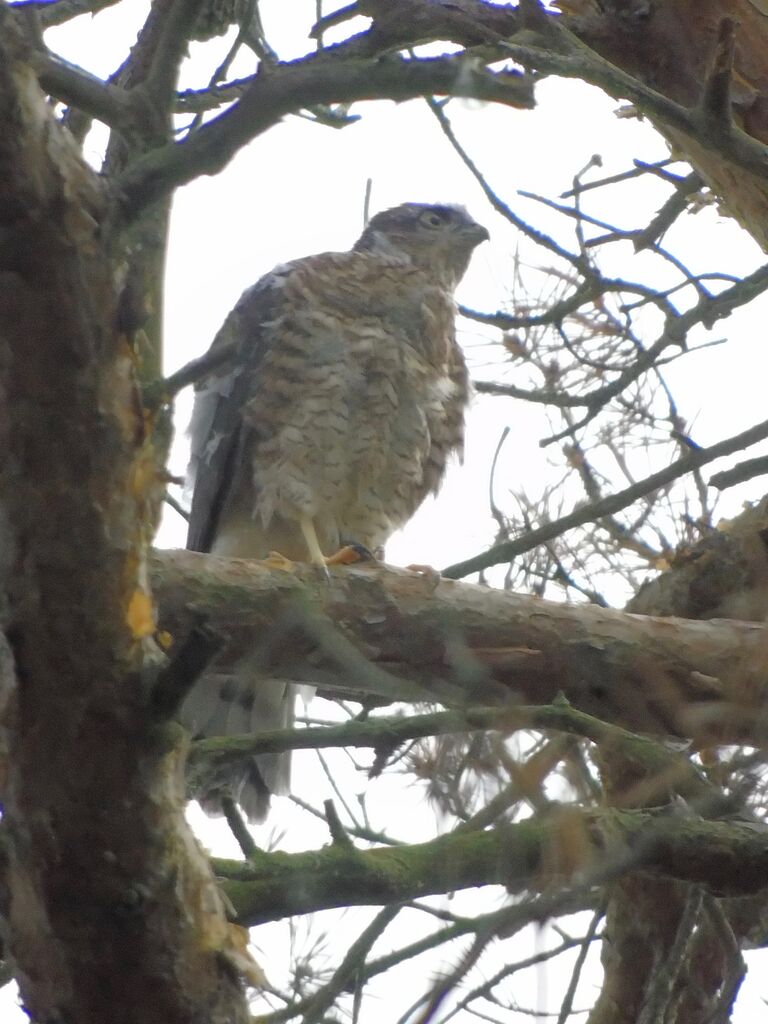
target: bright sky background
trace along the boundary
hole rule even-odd
[[[424,102],[357,104],[361,122],[337,131],[293,117],[251,144],[216,178],[202,178],[178,192],[174,205],[166,293],[167,371],[202,353],[242,291],[278,263],[318,251],[348,248],[361,231],[366,179],[373,179],[372,212],[408,200],[461,202],[491,231],[492,242],[479,248],[458,297],[473,308],[491,311],[506,305],[512,256],[520,243],[514,232],[490,209],[473,178],[453,154]],[[521,216],[561,235],[565,224],[516,196],[519,188],[556,198],[595,152],[603,157],[599,178],[628,169],[634,156],[651,162],[667,156],[665,144],[645,122],[615,118],[616,103],[580,83],[549,81],[538,87],[535,113],[454,101],[448,109],[456,132],[496,190]],[[510,399],[477,398],[472,408],[465,465],[452,471],[439,499],[427,502],[406,529],[388,544],[388,560],[398,565],[416,562],[442,566],[484,550],[493,535],[487,498],[490,463],[501,429],[512,428],[497,471],[501,495],[520,487],[535,497],[551,473],[550,455],[537,444],[548,432],[544,416]],[[733,338],[729,358],[716,348],[669,368],[667,375],[696,441],[704,446],[764,418],[764,304],[717,326],[712,336]],[[69,59],[103,76],[119,65],[149,5],[141,0],[131,0],[92,19],[83,17],[48,35],[50,45]],[[756,245],[736,226],[710,209],[686,218],[668,245],[694,268],[744,273],[763,261]],[[436,820],[417,787],[406,790],[391,776],[368,785],[341,754],[331,761],[333,773],[367,795],[372,814],[392,818],[376,822],[401,837],[429,838]],[[261,0],[267,37],[284,59],[305,50],[301,29],[314,21],[315,0]],[[308,848],[328,841],[324,824],[313,827],[288,804],[258,832],[257,842],[264,843],[272,829],[287,829],[284,848]],[[292,933],[287,922],[256,935],[260,959],[276,982],[281,981],[290,944],[308,941],[303,923]],[[734,1022],[745,1024],[766,1011],[760,997],[768,997],[765,952],[753,956],[754,976],[746,982]],[[644,223],[635,207],[636,195],[617,187],[596,197],[596,215],[631,227]],[[559,1006],[556,980],[539,970],[515,988],[520,1004],[545,1009]],[[392,1022],[421,988],[408,973],[378,986],[382,1010]],[[461,337],[471,363],[487,377],[491,333],[465,322]],[[228,45],[194,46],[185,84],[202,85]],[[192,809],[191,817],[215,853],[237,856],[232,839]],[[499,893],[462,893],[444,904],[455,913],[495,906]],[[173,453],[173,471],[182,474],[186,460],[184,428],[189,416],[190,395],[184,394],[178,404],[179,435]],[[185,529],[176,513],[168,511],[158,539],[159,546],[183,546]],[[759,480],[746,492],[727,492],[721,513],[735,515],[745,497],[760,497]],[[319,776],[314,754],[295,757],[295,777]],[[616,272],[634,276],[630,246],[615,247]],[[593,973],[583,984],[575,1006],[590,1006],[599,977]],[[97,164],[104,135],[95,131],[86,143],[89,157]],[[358,911],[342,917],[350,937],[362,927]],[[649,188],[645,202],[653,213],[667,193]],[[321,775],[313,798],[317,806],[331,792]],[[318,925],[335,929],[339,913],[318,915]],[[2,1018],[9,1024],[27,1019],[14,1005]],[[526,932],[529,944],[554,940],[546,928],[541,936]],[[329,964],[338,961],[338,940],[329,946]],[[311,714],[327,716],[328,707],[317,701]],[[7,990],[0,994],[0,1008],[9,1006]]]

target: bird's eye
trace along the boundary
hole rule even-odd
[[[434,229],[443,226],[444,222],[444,218],[438,213],[434,211],[425,211],[420,218],[422,224]]]

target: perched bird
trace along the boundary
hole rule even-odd
[[[278,267],[245,292],[215,338],[212,349],[225,346],[235,354],[198,387],[190,430],[191,452],[188,480],[193,489],[187,548],[223,556],[262,558],[274,550],[289,559],[323,565],[346,545],[355,544],[375,553],[441,483],[450,454],[461,451],[468,382],[465,362],[455,337],[454,291],[465,272],[474,249],[489,234],[459,206],[406,203],[375,215],[350,251],[309,256]],[[220,661],[193,688],[182,710],[182,719],[196,735],[224,735],[290,726],[296,688],[285,681],[255,677],[246,664],[226,665]],[[288,791],[289,754],[254,757],[224,781],[252,821],[264,819],[271,794]],[[215,811],[217,795],[209,793],[203,803]]]

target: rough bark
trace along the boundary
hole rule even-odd
[[[571,809],[556,808],[549,813],[514,824],[500,824],[491,830],[469,833],[459,831],[422,844],[357,850],[349,844],[337,844],[317,850],[293,854],[259,852],[248,862],[215,860],[216,869],[241,923],[253,925],[297,914],[335,907],[392,903],[479,885],[502,884],[511,892],[541,891],[556,878],[563,887],[562,901],[567,904],[574,892],[580,892],[583,906],[594,887],[631,867],[643,869],[645,879],[665,877],[702,885],[717,894],[738,897],[764,891],[768,856],[765,835],[742,823],[676,818],[665,812],[602,810],[578,815],[580,836],[579,857],[574,860],[563,837],[562,818],[567,818],[566,830],[575,828]],[[657,921],[657,930],[669,931],[669,922]]]
[[[25,45],[5,5],[0,6],[0,300],[3,563],[8,635],[15,660],[16,689],[4,695],[8,753],[3,799],[5,842],[4,946],[13,960],[27,1012],[37,1021],[119,1022],[245,1021],[247,1017],[237,966],[239,936],[232,933],[206,860],[186,826],[173,731],[154,719],[150,697],[158,655],[154,645],[144,553],[160,488],[140,406],[130,350],[119,328],[117,256],[103,228],[107,197],[43,102]]]
[[[724,615],[743,620],[764,620],[768,607],[766,536],[766,504],[764,500],[702,538],[700,542],[677,553],[669,569],[645,585],[627,607],[634,612],[701,619]],[[611,884],[606,919],[612,942],[603,945],[604,984],[589,1018],[590,1024],[635,1024],[653,995],[661,967],[670,957],[680,927],[684,927],[691,886],[671,879],[654,879],[632,873]],[[736,937],[728,944],[709,916],[700,922],[672,991],[676,1024],[703,1024],[716,1014],[718,996],[730,975],[744,972],[734,948],[761,927],[767,910],[764,892],[754,899],[733,905],[726,902],[718,912]],[[629,761],[617,745],[601,754],[601,770],[609,802],[623,804],[630,792],[647,788],[655,773],[652,765]],[[652,788],[645,806],[657,804]]]
[[[641,732],[733,741],[748,736],[757,739],[765,727],[754,711],[762,690],[763,629],[759,624],[714,620],[707,623],[633,615],[591,605],[568,605],[451,581],[435,582],[418,574],[383,566],[336,570],[330,582],[309,566],[287,573],[244,560],[219,559],[183,551],[155,552],[152,579],[159,605],[160,627],[180,642],[201,617],[226,640],[232,658],[254,648],[268,672],[349,694],[370,694],[414,701],[430,699],[457,705],[472,703],[549,703],[561,692],[575,708]]]

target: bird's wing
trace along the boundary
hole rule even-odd
[[[222,370],[209,376],[197,389],[189,431],[191,450],[185,486],[192,494],[187,540],[187,549],[204,552],[209,551],[215,538],[220,514],[236,472],[239,452],[244,442],[243,433],[248,429],[243,420],[243,407],[253,387],[253,381],[269,345],[266,328],[273,316],[279,301],[282,276],[289,268],[281,268],[267,275],[244,293],[214,339],[211,350],[232,345],[233,354]]]
[[[191,453],[185,489],[192,492],[187,549],[204,552],[212,550],[225,503],[248,497],[249,509],[254,503],[251,462],[248,453],[254,441],[253,415],[244,416],[245,407],[259,389],[259,380],[275,375],[266,356],[293,330],[285,324],[286,314],[302,331],[318,330],[317,347],[307,353],[303,366],[310,375],[317,362],[326,359],[329,340],[338,348],[342,339],[346,319],[389,314],[393,300],[387,289],[386,272],[397,266],[399,278],[402,274],[402,260],[353,251],[312,255],[277,268],[244,293],[215,338],[211,349],[231,345],[236,352],[221,371],[211,374],[197,390],[190,429]],[[264,379],[263,416],[267,417],[271,410],[268,381]],[[291,367],[291,376],[300,397],[302,391],[301,368]],[[338,329],[330,340],[326,323],[338,320]],[[285,401],[281,391],[279,402]]]

